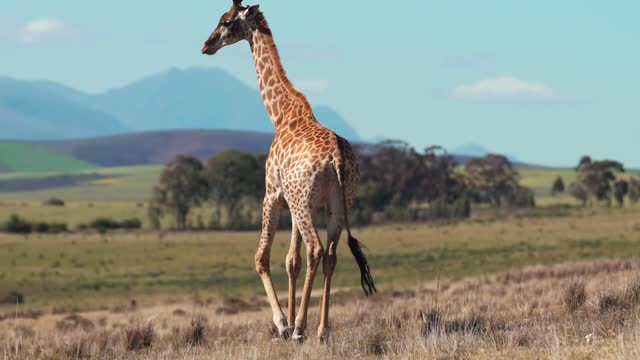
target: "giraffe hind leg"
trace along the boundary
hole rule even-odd
[[[282,201],[279,196],[268,194],[264,198],[263,209],[262,230],[260,242],[255,258],[256,269],[263,283],[273,314],[273,321],[278,331],[279,335],[285,338],[290,337],[292,330],[288,325],[285,316],[282,311],[270,274],[270,258],[271,248],[278,222],[282,205]]]
[[[312,217],[311,210],[292,209],[292,214],[294,217],[303,240],[306,246],[307,254],[307,269],[302,294],[299,312],[295,320],[295,327],[292,339],[299,341],[303,341],[305,336],[305,332],[307,325],[308,308],[313,284],[318,266],[324,254],[324,250],[312,221]]]
[[[327,242],[326,252],[323,259],[323,266],[324,284],[322,298],[320,323],[318,327],[318,336],[322,342],[328,340],[330,327],[329,321],[330,299],[331,280],[337,263],[337,253],[338,243],[342,230],[344,220],[343,210],[334,205],[333,210],[330,204],[328,207]]]
[[[288,314],[288,325],[292,328],[295,324],[296,287],[297,279],[301,269],[301,258],[300,254],[302,237],[294,220],[292,222],[292,231],[290,248],[286,258],[286,267],[289,279]]]

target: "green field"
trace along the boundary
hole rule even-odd
[[[45,172],[68,171],[76,171],[92,169],[97,167],[93,164],[61,155],[51,153],[47,151],[30,145],[17,143],[0,142],[0,168],[14,172]]]
[[[101,168],[74,172],[69,174],[93,174],[102,175],[102,179],[87,182],[71,187],[63,187],[36,191],[14,192],[0,192],[0,201],[34,201],[41,202],[53,196],[62,198],[68,201],[85,202],[139,202],[147,200],[153,187],[157,183],[162,167],[158,166],[138,166],[134,167],[123,167]],[[28,172],[20,172],[18,173],[0,173],[0,181],[24,178],[39,178],[60,175],[59,172],[36,173]]]
[[[0,234],[0,289],[10,289],[24,293],[32,304],[72,304],[85,307],[133,298],[160,299],[182,298],[196,296],[230,296],[234,294],[262,295],[261,283],[254,270],[254,255],[259,236],[258,232],[224,233],[170,233],[163,235],[152,233],[116,233],[104,236],[83,234],[73,234],[24,237]],[[407,285],[438,277],[453,278],[494,272],[537,264],[551,264],[593,258],[611,258],[640,256],[640,212],[636,210],[595,210],[575,210],[570,216],[527,218],[511,218],[494,221],[472,221],[449,225],[400,225],[356,229],[355,233],[366,245],[375,278],[381,284]],[[354,287],[359,285],[359,273],[344,241],[339,248],[339,263],[334,283],[338,287]],[[276,237],[272,259],[273,276],[278,287],[282,289],[286,283],[284,264],[290,233],[281,230]]]

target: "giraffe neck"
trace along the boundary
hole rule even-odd
[[[296,89],[288,78],[281,62],[279,54],[272,35],[267,23],[262,14],[259,14],[258,23],[255,29],[251,29],[251,36],[249,40],[251,47],[255,64],[258,81],[262,98],[266,109],[277,131],[285,126],[289,120],[284,115],[287,108],[301,102],[311,112],[311,108],[305,96]]]

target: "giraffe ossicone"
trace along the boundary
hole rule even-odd
[[[329,314],[331,281],[337,261],[337,246],[343,227],[347,230],[349,247],[360,269],[362,288],[367,296],[376,291],[366,258],[358,241],[351,234],[348,219],[359,180],[359,170],[357,160],[349,142],[323,126],[317,121],[305,96],[296,89],[286,76],[269,26],[258,6],[242,6],[242,0],[234,0],[231,9],[222,15],[217,26],[205,43],[202,49],[202,54],[213,55],[223,47],[245,40],[249,42],[255,63],[260,92],[267,111],[276,129],[276,134],[270,149],[266,165],[266,190],[263,204],[261,237],[255,259],[256,269],[262,281],[273,312],[273,321],[282,337],[303,341],[307,324],[307,316],[311,292],[317,269],[322,261],[324,281],[318,337],[325,340],[329,333]],[[290,248],[285,262],[289,280],[288,309],[287,317],[283,312],[273,285],[270,272],[270,253],[281,210],[285,206],[289,207],[292,217],[292,231]],[[328,220],[326,249],[321,242],[313,223],[313,214],[316,208],[326,207]],[[299,310],[296,317],[296,281],[301,269],[300,245],[304,242],[306,248],[307,266]]]

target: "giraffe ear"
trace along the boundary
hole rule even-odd
[[[254,6],[250,6],[247,11],[247,15],[254,15],[258,13],[259,11],[259,5],[252,5]]]
[[[259,5],[255,5],[247,8],[247,9],[240,13],[240,18],[244,20],[245,19],[251,16],[253,16],[259,12]]]

